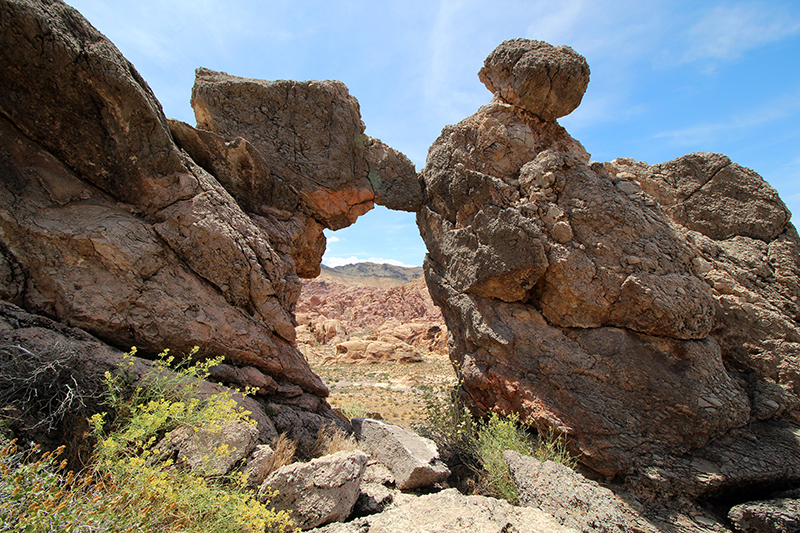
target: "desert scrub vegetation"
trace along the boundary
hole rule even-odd
[[[568,453],[565,439],[553,432],[538,432],[520,423],[518,415],[503,416],[493,412],[483,420],[477,420],[459,398],[456,388],[449,390],[428,389],[425,395],[426,421],[416,427],[419,433],[435,441],[444,460],[458,478],[456,482],[461,490],[501,498],[517,504],[517,491],[502,453],[508,450],[535,457],[541,461],[553,461],[574,469],[578,461]]]
[[[22,451],[14,440],[7,444],[0,451],[0,531],[42,532],[47,531],[80,532],[100,531],[139,532],[245,532],[278,532],[295,531],[287,512],[270,510],[269,504],[257,501],[253,492],[246,489],[247,475],[237,474],[209,479],[175,464],[156,449],[161,438],[173,429],[186,424],[193,426],[239,421],[253,423],[227,391],[202,399],[197,397],[198,378],[207,377],[209,368],[221,361],[215,359],[183,366],[175,373],[163,371],[174,366],[174,359],[164,352],[143,386],[133,386],[122,368],[120,375],[106,373],[106,405],[116,414],[112,421],[105,412],[93,415],[90,421],[96,443],[91,464],[79,474],[65,471],[67,462],[59,458],[64,448],[42,453],[37,447]],[[132,364],[133,349],[125,358],[123,366]]]

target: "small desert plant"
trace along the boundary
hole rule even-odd
[[[472,471],[468,476],[477,479],[477,486],[470,485],[469,490],[505,499],[513,503],[517,500],[516,489],[502,453],[507,450],[516,451],[524,455],[530,455],[542,461],[551,460],[572,468],[578,463],[567,451],[565,440],[553,432],[540,433],[538,437],[532,436],[529,428],[520,423],[517,413],[504,417],[493,412],[484,422],[477,421],[460,399],[457,387],[450,391],[438,391],[429,387],[423,389],[423,399],[427,415],[425,423],[415,426],[418,432],[436,442],[443,459],[452,469]]]
[[[362,403],[357,401],[347,401],[342,404],[341,409],[343,415],[350,420],[354,418],[362,418],[366,417],[368,410],[366,406]]]
[[[447,458],[460,460],[477,467],[477,445],[476,438],[478,426],[468,408],[464,405],[459,396],[458,386],[452,389],[438,389],[431,387],[422,388],[423,394],[423,403],[426,414],[425,422],[414,427],[422,435],[431,439],[436,443],[441,453]]]
[[[107,400],[118,415],[111,424],[107,424],[105,414],[97,414],[90,419],[97,441],[92,468],[78,476],[64,472],[65,461],[58,462],[58,451],[38,456],[36,450],[21,453],[14,442],[0,450],[0,520],[16,531],[154,531],[192,532],[209,531],[233,531],[286,532],[293,527],[286,512],[270,510],[267,503],[258,502],[253,493],[244,489],[247,476],[234,476],[227,479],[213,481],[174,465],[171,459],[160,461],[156,444],[167,431],[183,424],[198,425],[248,419],[248,413],[241,410],[228,393],[217,394],[201,400],[194,395],[199,382],[191,377],[204,377],[214,361],[189,365],[176,374],[165,371],[169,363],[165,354],[160,365],[147,381],[153,388],[133,387],[129,395],[123,393],[130,384],[124,377],[107,374]]]
[[[40,354],[18,345],[0,345],[0,407],[13,406],[14,410],[7,410],[7,416],[13,418],[13,423],[22,425],[24,430],[29,431],[41,429],[47,432],[54,431],[68,414],[79,415],[85,411],[89,402],[96,401],[101,391],[93,389],[85,383],[80,382],[80,371],[76,368],[81,364],[76,354],[66,345],[56,344]]]
[[[537,439],[537,443],[534,449],[533,456],[540,461],[552,461],[563,465],[573,469],[577,466],[578,462],[577,458],[571,456],[567,448],[567,438],[556,434],[553,429],[543,431],[539,431]]]
[[[506,417],[502,417],[495,413],[491,414],[485,423],[481,425],[477,433],[477,453],[483,469],[481,479],[482,491],[492,496],[506,500],[512,503],[517,503],[517,490],[503,455],[504,451],[510,450],[525,455],[534,455],[534,450],[528,435],[519,427],[517,414]]]

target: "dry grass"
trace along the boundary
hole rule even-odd
[[[342,430],[334,426],[320,428],[314,447],[317,456],[322,456],[332,454],[341,451],[350,451],[358,449],[358,444],[356,440],[353,436],[345,434]]]
[[[281,433],[272,445],[273,451],[272,459],[270,465],[269,472],[273,472],[279,468],[290,464],[294,462],[296,453],[296,442],[287,437],[287,433]]]

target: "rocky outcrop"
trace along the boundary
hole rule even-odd
[[[681,461],[699,461],[727,443],[724,474],[681,478],[694,495],[718,493],[726,488],[766,480],[800,481],[800,447],[796,440],[798,404],[800,241],[776,192],[756,174],[716,154],[694,154],[654,167],[628,160],[590,164],[587,152],[553,119],[575,109],[585,89],[588,67],[572,50],[516,39],[501,44],[487,59],[480,78],[495,94],[492,101],[458,124],[446,127],[431,148],[423,174],[425,202],[416,219],[429,251],[425,261],[426,277],[434,302],[440,305],[451,336],[450,355],[460,373],[463,396],[476,412],[517,412],[527,424],[565,434],[582,463],[606,476],[659,477],[655,471],[685,471]],[[781,436],[767,463],[745,427],[761,420],[757,434]],[[670,492],[669,480],[659,487]]]
[[[380,342],[392,346],[374,347],[371,352],[389,354],[388,359],[405,360],[418,359],[426,352],[447,353],[447,331],[440,310],[434,305],[423,279],[387,288],[348,284],[326,279],[322,280],[307,280],[303,282],[303,291],[297,305],[297,336],[304,353],[312,352],[314,343],[334,345],[337,353],[332,360],[347,362],[356,354],[359,362],[377,362],[388,358],[383,356],[377,358],[367,356],[367,347],[372,343]]]
[[[738,531],[746,533],[787,533],[800,530],[800,499],[783,498],[776,500],[764,501],[738,505],[732,508],[728,515]]]
[[[395,337],[383,336],[374,339],[356,340],[351,340],[338,343],[335,348],[336,352],[333,356],[327,357],[323,362],[327,364],[363,364],[386,363],[408,363],[419,362],[423,360],[421,354],[408,345]]]
[[[296,307],[298,321],[302,324],[309,324],[319,317],[323,317],[340,321],[348,332],[361,332],[377,328],[389,321],[407,325],[417,319],[436,325],[443,325],[441,311],[434,304],[422,278],[402,285],[386,288],[380,288],[345,284],[333,281],[317,280],[307,280],[303,282],[303,291]]]
[[[395,362],[414,362],[422,360],[423,354],[431,352],[442,354],[447,353],[447,331],[440,311],[434,304],[422,278],[411,282],[387,288],[351,284],[327,279],[304,280],[302,293],[297,306],[297,343],[308,358],[319,359],[328,364]],[[334,346],[335,351],[332,355],[317,349],[317,344]]]
[[[193,96],[200,129],[166,119],[150,88],[130,63],[76,11],[60,1],[1,0],[0,75],[0,298],[86,331],[117,348],[138,347],[141,354],[155,354],[168,347],[177,355],[199,345],[198,357],[223,354],[225,361],[213,377],[230,384],[255,387],[263,402],[280,404],[283,421],[309,417],[287,411],[295,408],[330,421],[334,417],[324,400],[329,391],[296,347],[294,308],[301,289],[299,276],[317,276],[325,244],[323,229],[344,227],[377,202],[398,209],[417,209],[422,189],[413,166],[402,154],[364,135],[357,102],[340,82],[271,82],[247,80],[199,69]],[[317,419],[312,432],[326,423]]]
[[[586,533],[627,533],[632,531],[622,511],[620,502],[613,492],[582,476],[566,466],[550,461],[542,462],[530,456],[523,456],[516,452],[506,450],[504,457],[508,465],[513,483],[517,488],[519,503],[524,506],[534,507],[552,516],[561,524]]]

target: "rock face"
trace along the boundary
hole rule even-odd
[[[316,276],[325,244],[323,228],[342,228],[378,202],[394,208],[417,209],[422,191],[412,164],[402,154],[364,135],[357,102],[340,82],[259,82],[199,69],[193,100],[201,130],[165,118],[150,88],[120,52],[73,9],[59,1],[1,0],[0,75],[0,298],[87,331],[113,346],[155,354],[168,347],[178,354],[199,345],[198,356],[224,355],[227,363],[216,376],[236,385],[256,387],[264,402],[280,402],[284,420],[298,420],[285,409],[296,408],[329,419],[333,416],[323,400],[329,392],[295,346],[294,308],[301,289],[299,276]]]
[[[729,519],[733,522],[738,530],[747,533],[787,533],[800,530],[800,500],[787,498],[776,500],[756,502],[734,506],[728,514]]]
[[[480,77],[495,94],[493,101],[456,125],[446,127],[431,148],[423,174],[425,199],[416,219],[429,251],[425,264],[426,279],[435,303],[440,305],[451,336],[450,355],[459,370],[464,397],[476,412],[518,412],[526,423],[565,434],[583,464],[607,476],[642,475],[646,481],[679,478],[684,468],[677,457],[699,458],[718,442],[730,442],[737,453],[718,460],[729,475],[685,479],[698,495],[760,480],[800,480],[800,444],[797,440],[798,401],[800,240],[777,193],[756,174],[717,154],[694,154],[654,167],[628,160],[591,164],[584,148],[553,120],[577,106],[586,87],[587,66],[573,51],[515,39],[502,44],[488,57]],[[780,434],[779,458],[764,463],[757,446],[748,447],[746,425],[763,420],[759,435]],[[669,475],[661,478],[648,469],[656,466]],[[659,487],[669,493],[669,481]]]

